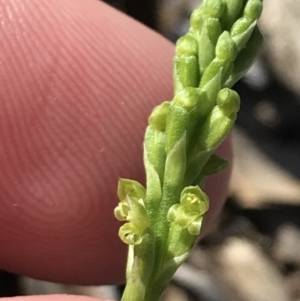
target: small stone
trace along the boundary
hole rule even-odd
[[[232,138],[233,136],[233,150],[234,154],[233,171],[230,184],[230,193],[237,201],[241,207],[248,208],[262,208],[269,205],[281,204],[288,205],[300,205],[300,181],[279,167],[276,163],[272,161],[262,153],[257,145],[236,126],[234,127]]]
[[[228,299],[227,291],[222,283],[208,271],[197,269],[191,265],[184,263],[179,268],[175,274],[173,279],[177,283],[182,287],[186,288],[190,292],[194,295],[196,300],[207,301],[227,301]]]
[[[178,287],[173,284],[170,284],[164,293],[161,298],[161,301],[188,301],[190,300],[187,293],[184,289]]]
[[[263,252],[258,246],[248,240],[236,238],[230,238],[224,246],[222,246],[217,254],[216,259],[220,266],[220,272],[222,275],[224,280],[240,298],[238,300],[249,301],[291,301],[289,294],[284,284],[284,280],[274,264]]]
[[[27,277],[22,277],[20,282],[22,290],[22,295],[37,295],[60,294],[64,294],[81,295],[93,297],[101,299],[105,299],[118,300],[118,294],[115,286],[90,286],[68,285],[62,284],[45,281],[34,279]]]
[[[291,0],[264,0],[263,3],[264,7],[260,23],[260,27],[265,37],[264,50],[264,55],[270,64],[277,77],[291,89],[299,95],[300,95],[300,78],[299,74],[300,64],[300,38],[299,40],[300,24],[299,20],[300,14],[300,8],[299,1]]]
[[[283,267],[292,267],[300,269],[300,230],[297,226],[290,224],[284,224],[279,228],[275,237],[272,249],[272,254],[275,260],[279,262]]]

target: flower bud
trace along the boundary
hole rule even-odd
[[[178,39],[176,45],[176,55],[179,56],[197,56],[198,54],[198,45],[197,40],[190,34],[188,34]]]
[[[214,151],[221,143],[226,137],[230,131],[236,119],[236,115],[235,111],[237,107],[236,104],[236,100],[230,100],[227,106],[227,98],[225,98],[224,107],[217,105],[215,106],[203,125],[201,129],[197,138],[196,147],[198,152],[205,152]],[[227,113],[232,112],[232,115]]]
[[[174,69],[174,79],[175,93],[176,93],[183,88],[190,87],[197,87],[199,83],[199,69],[198,60],[196,56],[175,56],[174,61],[173,59]]]
[[[219,20],[215,18],[207,18],[204,22],[200,32],[199,39],[199,59],[200,71],[200,75],[201,77],[207,68],[211,63],[215,57],[215,49],[218,39],[222,32],[222,29]]]
[[[219,59],[224,60],[226,60],[231,62],[236,58],[238,51],[237,53],[237,49],[236,45],[232,39],[230,34],[226,31],[224,31],[219,38],[217,43],[216,46],[216,55]]]
[[[225,7],[224,12],[221,18],[221,23],[224,30],[230,30],[233,24],[241,12],[242,9],[244,4],[245,0],[223,0]]]
[[[256,21],[253,21],[244,17],[235,22],[235,23],[232,28],[230,33],[232,37],[232,38],[236,45],[238,50],[239,51],[243,49],[251,36],[254,29],[256,25]]]
[[[205,17],[203,13],[203,6],[201,6],[197,9],[192,12],[190,19],[190,23],[192,31],[196,31],[200,29],[198,28],[201,28],[203,23],[205,19]]]
[[[253,21],[257,20],[261,15],[263,9],[263,5],[261,0],[248,0],[244,10],[244,16],[249,19]]]
[[[233,113],[239,112],[238,111],[240,107],[240,98],[237,92],[228,88],[224,88],[218,93],[217,98],[217,105],[222,109],[225,114],[229,116]]]
[[[222,0],[206,0],[204,3],[204,13],[213,18],[220,18],[222,15],[224,11],[225,6]]]
[[[198,102],[200,95],[200,91],[199,89],[191,88],[185,88],[187,89],[182,89],[179,93],[175,95],[173,100],[175,104],[181,106],[187,110],[188,112],[195,108]]]
[[[178,143],[180,139],[184,136],[186,136],[186,129],[188,124],[189,118],[189,114],[186,108],[183,107],[174,102],[172,102],[170,106],[170,110],[168,115],[166,129],[166,154],[167,154],[173,149],[174,145]]]
[[[154,108],[148,119],[149,126],[150,125],[157,130],[162,131],[162,132],[165,131],[166,125],[166,121],[167,115],[169,111],[169,107],[170,103],[169,101],[166,101],[162,103]]]
[[[253,63],[263,42],[263,37],[260,31],[257,26],[256,26],[253,31],[253,32],[244,49],[241,50],[234,62],[233,69],[224,86],[231,87],[245,74],[245,73],[250,67]]]

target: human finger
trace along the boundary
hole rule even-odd
[[[117,201],[115,191],[118,177],[127,177],[143,181],[142,144],[147,117],[155,104],[172,97],[172,66],[173,46],[161,37],[103,3],[90,0],[55,0],[50,2],[45,0],[2,0],[0,4],[1,18],[0,39],[5,42],[0,50],[1,74],[0,117],[0,201],[1,205],[0,218],[0,268],[14,272],[52,281],[84,284],[117,283],[124,281],[124,272],[126,249],[117,236],[119,224],[115,220],[112,213]],[[212,198],[212,203],[217,204],[221,200]],[[222,194],[227,189],[222,185]]]

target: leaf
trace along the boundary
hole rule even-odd
[[[147,206],[154,208],[157,207],[158,202],[161,200],[162,192],[161,186],[162,186],[159,175],[155,169],[153,165],[149,160],[147,152],[144,145],[144,162],[146,174],[147,178],[146,179],[147,184],[146,201]]]
[[[223,170],[228,166],[228,161],[221,157],[213,153],[203,168],[201,172],[201,175],[204,177],[208,177],[217,174]]]
[[[183,181],[185,173],[186,167],[186,132],[184,132],[184,133],[177,143],[176,143],[168,154],[166,160],[165,174],[164,179],[164,183],[172,187],[177,187],[179,182],[180,183]]]

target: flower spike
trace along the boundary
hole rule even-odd
[[[136,181],[125,179],[119,179],[118,191],[119,203],[115,210],[115,217],[125,223],[120,227],[119,235],[123,242],[129,245],[129,252],[127,268],[127,284],[121,301],[157,301],[179,266],[186,258],[197,241],[206,213],[209,209],[209,198],[202,189],[206,178],[219,172],[228,165],[227,161],[216,154],[216,149],[228,135],[234,124],[240,107],[240,97],[231,87],[238,81],[254,62],[263,40],[257,24],[262,11],[262,0],[204,0],[202,5],[193,12],[190,19],[190,28],[186,35],[180,38],[176,44],[173,66],[174,93],[172,101],[166,101],[155,107],[149,117],[144,139],[144,163],[146,175],[146,188]]]

